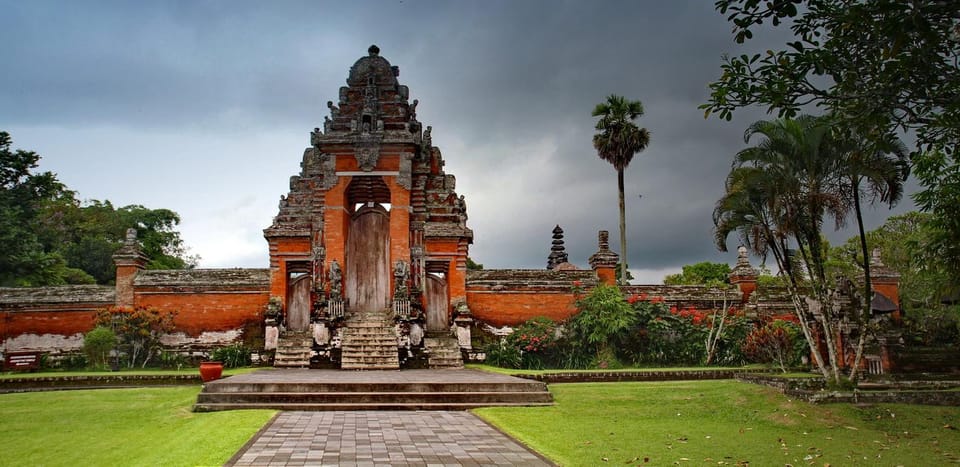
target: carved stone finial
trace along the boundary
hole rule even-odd
[[[375,45],[371,45],[368,49],[368,52],[370,56],[378,56],[380,51],[379,47]]]
[[[134,228],[129,228],[126,230],[125,243],[127,245],[136,245],[137,239],[137,230]]]
[[[730,279],[737,278],[756,278],[758,271],[751,266],[746,246],[740,245],[737,250],[738,254],[737,263],[729,275]]]
[[[609,251],[609,232],[605,230],[598,231],[598,244],[600,251]]]

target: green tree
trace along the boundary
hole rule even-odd
[[[608,344],[619,334],[627,330],[637,322],[637,312],[626,300],[618,287],[600,284],[588,294],[577,301],[578,313],[568,322],[568,328],[580,345],[596,350],[597,359],[601,360],[613,354]]]
[[[64,259],[59,253],[44,249],[36,220],[46,204],[72,198],[73,194],[50,172],[35,173],[40,156],[33,151],[11,150],[12,140],[9,133],[0,131],[0,286],[32,286],[65,284],[65,276],[77,277],[76,273],[68,268]]]
[[[615,279],[617,284],[625,285],[630,283],[634,278],[632,274],[629,270],[629,265],[625,265],[625,263],[621,262],[617,264],[615,272]],[[623,281],[622,276],[623,271],[626,271],[626,279]]]
[[[725,263],[715,263],[706,261],[690,265],[683,265],[681,273],[667,275],[663,281],[665,285],[720,285],[729,284],[729,276],[731,269],[729,265]]]
[[[819,325],[821,336],[835,336],[841,319],[834,307],[825,270],[826,256],[821,232],[824,219],[828,214],[839,225],[847,212],[842,190],[843,173],[841,161],[829,138],[831,132],[821,120],[807,115],[794,120],[757,121],[744,133],[747,144],[756,135],[759,139],[758,143],[739,152],[726,182],[725,192],[714,209],[715,238],[719,249],[726,251],[726,240],[730,233],[737,232],[744,245],[763,257],[771,253],[784,276],[801,329],[811,348],[817,368],[829,380],[840,381],[836,344],[833,338],[823,339],[827,353],[826,358],[821,354],[811,325]]]
[[[861,135],[872,143],[887,141],[900,132],[916,135],[916,145],[911,155],[913,170],[923,188],[914,198],[920,208],[932,214],[928,255],[945,258],[955,282],[960,282],[960,195],[960,155],[955,151],[960,137],[960,73],[956,72],[960,51],[960,2],[936,0],[787,0],[783,1],[717,0],[714,6],[732,23],[735,42],[743,43],[753,38],[753,31],[768,24],[774,27],[790,27],[795,39],[779,49],[759,54],[724,57],[720,79],[710,85],[711,97],[702,107],[706,115],[715,114],[729,121],[737,108],[762,105],[784,117],[792,117],[808,106],[816,106],[836,116],[836,125]]]
[[[627,277],[627,255],[624,186],[624,171],[629,165],[635,155],[645,149],[649,145],[650,135],[646,128],[640,128],[633,122],[645,112],[641,102],[628,100],[621,96],[611,95],[593,109],[592,116],[600,118],[594,127],[598,132],[593,137],[593,144],[600,158],[612,164],[617,172],[619,203],[620,252],[621,256],[620,277]]]

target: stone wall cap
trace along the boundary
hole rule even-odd
[[[270,283],[270,269],[235,268],[233,269],[194,269],[172,270],[148,270],[142,271],[135,277],[134,286],[249,286],[268,287]]]
[[[41,304],[64,303],[95,303],[114,304],[116,299],[115,286],[97,285],[65,285],[63,286],[31,287],[8,287],[0,288],[0,304]]]

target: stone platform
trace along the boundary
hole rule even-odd
[[[200,412],[241,409],[264,409],[312,411],[395,410],[462,410],[491,406],[541,406],[554,404],[545,383],[510,376],[465,369],[397,370],[357,371],[296,369],[266,369],[247,374],[233,376],[205,384],[193,409]]]

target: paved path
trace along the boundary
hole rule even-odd
[[[423,411],[333,411],[329,412],[282,412],[226,465],[245,466],[293,466],[316,465],[355,466],[406,465],[469,466],[492,465],[546,466],[552,465],[469,412]]]

